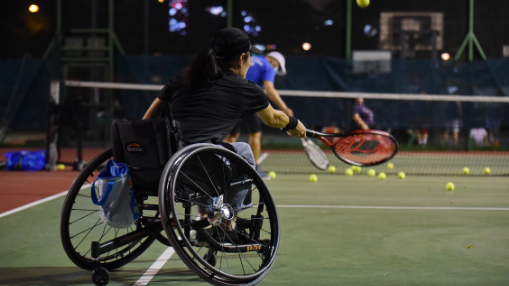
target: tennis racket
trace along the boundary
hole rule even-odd
[[[371,166],[381,164],[393,158],[397,152],[399,148],[397,141],[392,135],[386,132],[377,130],[358,130],[346,133],[323,133],[311,130],[307,130],[306,135],[308,137],[316,138],[328,145],[339,159],[347,164],[359,166]]]
[[[314,166],[321,170],[324,170],[328,168],[329,162],[324,152],[311,140],[307,138],[301,138],[304,149],[307,156]]]

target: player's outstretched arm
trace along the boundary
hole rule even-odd
[[[289,124],[290,120],[289,116],[283,112],[278,110],[273,109],[270,104],[267,108],[261,111],[257,112],[257,115],[261,118],[264,123],[270,127],[277,128],[285,128]],[[304,125],[299,121],[298,122],[297,127],[288,131],[291,136],[298,137],[306,137],[306,129]]]
[[[142,119],[148,119],[157,118],[160,116],[163,105],[163,101],[158,98],[156,98],[151,105],[145,114]]]
[[[275,88],[273,83],[270,81],[266,80],[263,82],[265,91],[267,95],[272,102],[276,104],[279,109],[285,113],[290,116],[293,116],[293,110],[290,109],[285,103]]]

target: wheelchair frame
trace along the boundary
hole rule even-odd
[[[279,245],[279,221],[276,206],[268,189],[258,174],[246,161],[236,154],[220,146],[209,144],[195,144],[181,148],[170,157],[163,170],[159,183],[157,204],[144,202],[154,195],[137,192],[137,204],[142,215],[134,224],[135,229],[129,227],[124,235],[117,235],[120,230],[114,230],[115,234],[113,238],[104,241],[111,229],[104,225],[102,232],[95,229],[103,224],[92,216],[97,210],[87,209],[86,183],[92,184],[91,179],[113,155],[112,149],[105,151],[92,160],[80,173],[73,183],[66,198],[62,211],[61,230],[61,240],[68,257],[78,266],[86,270],[93,270],[92,279],[96,285],[106,285],[109,280],[109,272],[130,262],[140,255],[156,240],[173,247],[183,262],[196,274],[213,285],[254,285],[263,279],[273,266]],[[227,218],[222,208],[229,206],[226,198],[230,190],[242,189],[259,201],[250,208],[244,209],[229,208],[237,214]],[[198,199],[209,197],[214,188],[222,202],[220,207],[214,206],[214,213],[207,216],[192,213],[199,204]],[[213,166],[208,168],[208,162],[202,162],[200,157],[215,156],[223,159],[222,172]],[[192,162],[200,162],[206,176],[188,178],[186,168],[201,169]],[[74,224],[83,224],[89,220],[93,226],[76,234],[71,230]],[[227,173],[233,177],[231,181],[224,180],[224,187],[212,178],[218,177],[217,173],[225,178]],[[89,211],[84,217],[74,215],[80,211]],[[238,254],[239,261],[230,261],[232,254]],[[82,244],[86,239],[90,244],[90,248],[83,254],[87,247]],[[236,178],[233,174],[235,168],[242,170]],[[219,268],[217,264],[217,253],[221,253]],[[96,236],[95,240],[88,238],[92,231]],[[240,216],[242,211],[251,216],[244,218]],[[227,263],[228,271],[222,267],[223,260]],[[254,253],[253,258],[243,253]],[[207,183],[210,190],[206,192]],[[201,250],[207,251],[202,255]]]

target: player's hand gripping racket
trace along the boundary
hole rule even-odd
[[[347,133],[323,133],[311,130],[306,130],[306,136],[316,138],[327,144],[341,161],[351,165],[362,166],[371,166],[383,163],[391,159],[397,152],[399,147],[395,138],[390,134],[386,132],[377,130],[358,130]],[[312,154],[307,153],[311,160],[311,156],[317,156]]]

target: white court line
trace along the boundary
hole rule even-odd
[[[326,208],[349,209],[380,209],[399,210],[397,209],[406,210],[465,210],[488,211],[509,211],[509,208],[480,207],[421,207],[415,206],[417,207],[407,206],[360,206],[338,205],[276,205],[277,208]]]
[[[0,214],[0,218],[9,215],[26,209],[43,203],[57,198],[67,194],[69,190],[62,192],[45,198],[28,204],[22,206]],[[88,184],[85,184],[87,185],[83,185],[80,189],[86,188],[92,185]]]
[[[64,191],[64,192],[59,193],[31,203],[27,204],[11,210],[4,212],[0,214],[0,218],[29,208],[43,203],[57,198],[67,194],[68,191]]]
[[[137,282],[133,285],[136,286],[142,286],[147,285],[170,258],[174,253],[174,249],[172,247],[168,247],[163,253],[150,267],[144,274],[143,276],[139,278]]]

